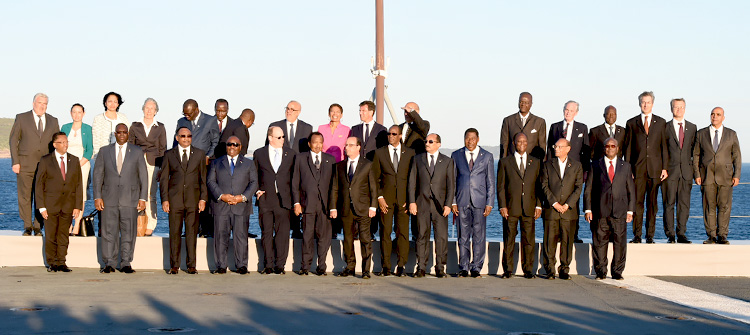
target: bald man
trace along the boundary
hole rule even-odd
[[[239,139],[242,146],[240,151],[240,155],[245,156],[247,153],[249,142],[249,128],[254,124],[255,116],[254,112],[251,109],[245,108],[237,119],[230,119],[220,137],[219,142],[215,150],[214,157],[220,157],[226,154],[226,143],[229,137],[235,136]]]
[[[701,186],[701,191],[703,198],[703,204],[704,224],[708,238],[702,243],[707,244],[729,244],[727,238],[729,221],[731,212],[733,187],[739,184],[742,163],[739,143],[736,132],[722,125],[725,119],[723,107],[716,107],[711,112],[711,125],[698,131],[693,154],[693,165],[696,184]]]

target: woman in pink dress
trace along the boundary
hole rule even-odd
[[[334,103],[329,108],[328,112],[330,120],[329,124],[319,125],[318,132],[322,133],[324,138],[323,151],[332,155],[333,155],[337,162],[343,160],[344,156],[343,151],[347,137],[349,136],[350,128],[340,123],[343,113],[343,109],[340,104]]]

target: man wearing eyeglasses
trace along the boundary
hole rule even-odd
[[[448,216],[451,212],[453,199],[455,195],[455,169],[453,159],[440,153],[441,140],[438,134],[433,133],[428,135],[425,144],[426,152],[418,155],[413,159],[408,185],[408,192],[409,210],[412,215],[416,216],[419,230],[416,243],[417,267],[415,277],[422,278],[427,274],[427,262],[430,252],[430,231],[434,230],[435,248],[435,260],[436,278],[446,278],[445,268],[447,260],[447,246]]]
[[[544,196],[542,203],[544,231],[543,246],[543,267],[545,271],[544,278],[555,279],[555,269],[558,240],[560,243],[560,265],[558,269],[560,279],[569,280],[569,265],[572,260],[575,228],[579,218],[578,209],[575,205],[578,201],[583,190],[583,170],[580,162],[569,159],[570,143],[564,138],[560,138],[553,148],[555,152],[555,158],[547,160],[544,164],[541,175],[541,186]]]
[[[253,213],[252,197],[258,186],[255,164],[240,154],[241,144],[237,137],[230,137],[227,141],[227,155],[214,160],[209,167],[207,178],[207,186],[210,196],[215,221],[214,254],[217,268],[214,274],[224,274],[227,270],[227,254],[229,245],[230,233],[233,237],[235,265],[238,274],[244,275],[248,273],[248,233],[249,217]]]
[[[303,121],[298,118],[301,112],[302,108],[299,102],[291,100],[284,109],[286,119],[271,123],[268,127],[278,127],[282,130],[283,136],[283,146],[294,151],[294,155],[301,152],[307,152],[310,150],[307,139],[313,130],[311,125]],[[301,230],[300,217],[292,214],[288,221],[290,224],[290,229],[292,233],[292,238],[298,239],[302,239],[303,235]],[[266,145],[269,145],[269,140],[266,140]]]
[[[69,241],[68,231],[73,218],[79,216],[83,203],[82,175],[78,157],[67,153],[68,145],[67,136],[62,131],[52,135],[52,141],[55,151],[42,157],[38,166],[35,189],[35,200],[39,208],[39,212],[45,221],[45,255],[48,266],[47,272],[71,272],[66,263],[66,258]]]
[[[206,183],[207,167],[203,163],[204,151],[192,146],[192,133],[187,127],[178,129],[176,137],[178,145],[167,151],[162,159],[161,174],[159,184],[163,210],[169,217],[170,265],[169,274],[178,274],[181,261],[183,222],[185,227],[186,257],[187,274],[196,274],[196,247],[198,231],[198,222],[199,214],[205,210],[208,197]]]
[[[388,131],[388,145],[375,150],[374,159],[372,166],[378,188],[377,198],[380,211],[380,217],[381,227],[380,231],[381,247],[381,276],[391,276],[391,256],[394,242],[390,238],[394,225],[396,234],[397,266],[395,276],[404,276],[404,267],[408,261],[409,253],[409,217],[407,205],[407,195],[408,179],[412,162],[415,152],[401,143],[401,128],[397,125],[392,125]]]
[[[101,235],[101,252],[104,265],[100,272],[105,273],[114,272],[119,260],[120,264],[120,271],[126,273],[136,272],[130,265],[133,259],[136,236],[137,219],[138,211],[145,210],[145,203],[148,193],[148,175],[144,155],[140,147],[128,142],[128,128],[124,123],[116,125],[114,134],[116,142],[101,148],[98,155],[97,162],[94,167],[93,186],[94,201],[96,209],[102,212]]]
[[[267,132],[268,145],[255,150],[253,158],[258,175],[258,189],[256,193],[261,231],[261,241],[264,253],[264,265],[263,274],[285,274],[285,267],[288,255],[289,243],[290,218],[295,219],[299,218],[293,213],[291,190],[291,180],[293,171],[295,152],[286,143],[282,128],[273,125]]]
[[[228,123],[222,133],[214,153],[216,157],[220,157],[226,154],[226,143],[229,137],[234,136],[239,137],[242,148],[240,151],[240,155],[244,156],[247,154],[249,142],[249,128],[254,124],[255,118],[255,114],[250,108],[245,108],[237,119],[231,119],[226,122]]]
[[[613,258],[611,264],[612,279],[623,280],[622,274],[625,268],[627,241],[627,223],[633,220],[633,214],[635,207],[635,189],[630,163],[618,158],[619,146],[617,140],[612,137],[604,141],[604,157],[592,163],[592,170],[587,179],[584,195],[584,201],[585,219],[592,224],[593,254],[594,268],[597,280],[605,279],[607,272],[607,251],[611,235],[613,244]]]

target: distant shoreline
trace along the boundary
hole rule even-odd
[[[0,158],[11,158],[10,152],[9,149],[0,149]]]

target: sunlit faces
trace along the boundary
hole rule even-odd
[[[268,137],[269,143],[272,147],[277,148],[281,148],[284,144],[285,134],[284,136],[283,130],[279,127],[273,127],[271,135]]]
[[[671,106],[673,116],[675,119],[682,120],[684,116],[685,112],[685,108],[686,106],[685,101],[680,101],[676,100],[672,102],[672,108]]]
[[[425,146],[426,150],[429,154],[433,154],[437,152],[441,146],[440,140],[438,138],[436,134],[429,134],[426,139],[425,142]]]
[[[156,104],[155,102],[149,100],[144,104],[143,108],[144,118],[147,119],[153,119],[157,113]]]
[[[296,121],[301,111],[301,106],[298,102],[294,101],[290,101],[285,108],[285,112],[286,120],[291,123]]]
[[[532,104],[532,99],[531,95],[527,94],[522,94],[519,98],[518,106],[521,113],[524,114],[528,113],[530,111]]]
[[[186,128],[181,128],[175,136],[176,141],[178,142],[181,147],[186,148],[190,146],[192,142],[192,135],[190,130]]]
[[[467,150],[472,151],[476,149],[479,139],[478,135],[476,133],[472,132],[467,132],[464,138],[464,143]]]
[[[570,146],[568,141],[566,139],[562,138],[556,142],[556,143],[554,147],[556,157],[561,158],[567,157],[568,154],[570,150]]]
[[[107,111],[117,111],[119,107],[119,104],[117,96],[113,94],[110,94],[107,98],[105,104]]]
[[[615,107],[613,106],[608,106],[605,110],[604,116],[605,120],[605,122],[609,125],[614,125],[616,121],[617,117],[617,111]]]
[[[48,103],[48,98],[41,96],[39,96],[34,99],[33,105],[33,109],[36,115],[43,115],[46,111]]]
[[[712,110],[710,117],[711,117],[711,123],[714,128],[718,128],[722,125],[725,118],[723,108],[719,107],[717,107]]]
[[[83,108],[78,105],[74,105],[76,106],[73,106],[70,112],[71,117],[74,122],[81,122],[83,117],[85,113]]]
[[[652,111],[653,103],[653,99],[651,96],[645,95],[640,98],[639,104],[642,113],[649,115]]]
[[[65,135],[58,135],[54,141],[53,142],[53,146],[59,155],[60,154],[65,154],[67,151],[68,147],[68,143],[67,136]]]
[[[515,136],[514,140],[515,150],[520,154],[522,154],[526,152],[528,144],[528,141],[526,135],[522,133],[520,133]]]
[[[128,130],[127,126],[124,124],[118,124],[115,129],[115,135],[116,141],[118,145],[122,145],[126,143],[127,142],[129,137]]]
[[[355,137],[348,137],[345,143],[345,152],[348,158],[353,159],[359,156],[361,148],[361,147],[358,143],[358,139]]]
[[[609,159],[611,160],[615,158],[618,152],[618,145],[617,140],[613,139],[609,139],[609,140],[605,142],[604,146],[605,150],[605,156]]]
[[[329,117],[331,121],[336,122],[340,122],[343,114],[343,111],[337,106],[332,106],[329,110]]]
[[[238,156],[239,153],[241,149],[241,145],[240,140],[235,136],[231,136],[227,141],[227,148],[226,146],[228,156],[233,157]]]
[[[226,117],[228,113],[228,104],[223,102],[217,102],[215,105],[215,116],[216,116],[218,120],[223,121]]]
[[[367,105],[363,105],[359,107],[359,111],[360,119],[363,122],[368,123],[372,121],[373,119],[373,115],[374,111],[369,110]]]
[[[393,147],[397,147],[399,144],[401,140],[402,136],[401,132],[402,132],[399,126],[394,125],[390,127],[389,132],[387,137],[388,139],[389,144],[393,146]]]
[[[408,123],[414,122],[409,114],[412,110],[419,112],[419,108],[417,104],[413,102],[409,102],[403,107],[405,120]]]
[[[565,104],[564,111],[564,117],[565,121],[569,123],[573,121],[578,112],[579,107],[577,103],[575,102],[569,102]]]

